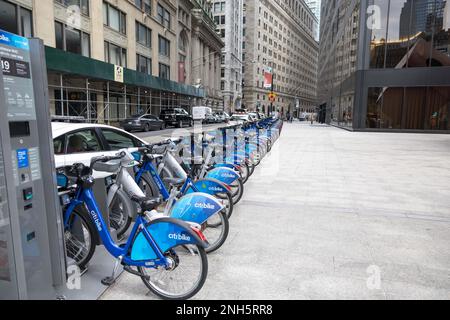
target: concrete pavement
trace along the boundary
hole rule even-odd
[[[435,135],[384,133],[354,133],[330,127],[296,123],[286,124],[282,135],[270,157],[266,158],[246,186],[245,196],[230,221],[230,234],[227,242],[221,250],[209,256],[209,276],[204,288],[194,299],[450,299],[450,135]],[[154,299],[138,277],[123,274],[118,282],[103,295],[101,299]]]

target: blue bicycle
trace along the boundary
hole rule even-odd
[[[188,213],[183,215],[182,219],[197,223],[201,226],[201,230],[208,241],[209,246],[205,249],[207,253],[211,253],[222,247],[228,237],[229,231],[229,224],[228,220],[233,211],[233,203],[229,188],[219,181],[212,179],[203,179],[194,181],[191,175],[188,175],[168,150],[171,145],[175,145],[182,140],[171,140],[157,144],[138,149],[141,153],[139,158],[142,158],[141,165],[136,168],[135,180],[145,194],[149,197],[161,196],[166,203],[164,213],[165,215],[178,218],[176,211],[178,211],[179,201],[194,193],[200,193],[212,196],[223,205],[223,210],[212,215],[205,219],[194,209]],[[162,179],[157,169],[154,164],[158,159],[165,165],[176,170],[181,178],[168,178]],[[163,147],[162,154],[157,155],[153,153],[153,147]],[[170,189],[166,188],[166,184],[170,186]]]
[[[203,286],[207,277],[208,265],[205,249],[207,245],[204,236],[197,225],[166,217],[153,219],[150,213],[161,204],[160,198],[132,198],[143,210],[138,216],[127,241],[121,244],[115,243],[102,216],[92,190],[94,183],[91,171],[116,172],[119,168],[123,155],[115,157],[102,157],[92,158],[89,168],[82,164],[75,164],[66,168],[58,173],[58,185],[70,189],[71,181],[75,181],[75,186],[72,191],[73,198],[66,203],[64,214],[64,225],[67,256],[72,259],[81,267],[85,266],[94,253],[96,244],[100,239],[107,250],[116,260],[112,276],[104,279],[102,283],[109,286],[113,283],[120,264],[123,265],[125,271],[140,277],[149,290],[158,296],[165,299],[188,299],[195,295]]]

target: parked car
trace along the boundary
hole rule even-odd
[[[113,127],[104,125],[92,124],[66,123],[54,122],[52,125],[53,140],[56,169],[76,163],[82,163],[86,165],[90,165],[91,158],[98,156],[115,156],[119,150],[140,147],[146,145],[145,141],[123,130]],[[94,178],[106,177],[108,174],[94,172]]]
[[[299,122],[300,121],[302,122],[307,120],[307,114],[305,113],[301,113],[299,118]]]
[[[204,120],[203,121],[204,124],[211,124],[218,123],[219,119],[218,118],[215,114],[211,113],[206,115]]]
[[[262,118],[260,113],[256,112],[250,112],[249,115],[253,120],[254,121],[262,120],[264,118]]]
[[[164,121],[166,126],[174,126],[180,128],[181,128],[185,125],[188,125],[190,127],[194,125],[194,120],[192,116],[185,110],[182,108],[172,108],[174,109],[170,109],[162,110],[160,117],[160,119]]]
[[[165,127],[165,122],[159,119],[155,116],[148,114],[142,115],[135,115],[120,122],[120,127],[127,131],[145,131],[147,132],[151,130],[163,130]]]
[[[231,117],[230,117],[228,113],[221,111],[214,114],[218,117],[219,123],[227,123],[229,122]]]
[[[252,119],[249,114],[245,113],[237,113],[232,115],[230,121],[236,122],[238,123],[242,123],[251,122],[252,120]]]
[[[200,121],[204,122],[208,115],[210,115],[213,113],[211,108],[210,107],[206,107],[201,106],[197,107],[193,107],[193,117],[194,121]]]

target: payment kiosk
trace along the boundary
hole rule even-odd
[[[29,40],[0,30],[0,58],[1,62],[0,83],[0,299],[55,299],[57,295],[55,288],[64,284],[66,280],[65,257],[62,226],[55,174],[53,147],[50,122],[47,76],[43,42],[37,38]]]

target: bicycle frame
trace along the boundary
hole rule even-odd
[[[138,215],[136,222],[125,245],[119,246],[115,243],[110,234],[95,199],[92,189],[79,187],[77,191],[75,199],[70,203],[64,214],[64,227],[69,228],[69,222],[72,214],[75,208],[80,205],[85,205],[89,212],[89,215],[101,239],[103,244],[109,253],[116,258],[121,258],[122,264],[130,266],[141,267],[168,267],[169,263],[162,251],[146,226],[147,222],[142,216]],[[173,238],[171,242],[164,239],[159,239],[162,244],[169,245],[179,243],[185,244],[194,243],[198,244],[201,243],[194,234],[193,232],[180,226],[173,224],[173,232],[178,235],[186,232],[190,237],[186,237],[180,236]],[[153,251],[147,253],[153,258],[140,261],[133,260],[130,254],[136,241],[140,235],[143,235],[147,245]],[[159,221],[170,223],[172,222],[162,219]],[[190,241],[192,236],[194,242]],[[170,235],[167,236],[170,240]]]
[[[172,215],[174,209],[179,210],[179,206],[181,205],[185,196],[190,196],[194,193],[198,194],[195,201],[208,202],[214,207],[209,207],[208,210],[202,209],[201,207],[192,209],[192,211],[185,215],[178,217],[182,220],[202,224],[210,217],[223,209],[223,205],[221,204],[215,199],[210,198],[209,196],[214,194],[213,191],[217,193],[222,192],[227,192],[227,189],[218,182],[212,180],[206,181],[194,182],[188,175],[180,191],[170,192],[168,191],[152,162],[148,160],[146,160],[136,175],[136,183],[140,182],[144,173],[149,172],[159,191],[162,196],[164,201],[168,201],[164,212],[166,216]],[[195,183],[201,183],[200,188]],[[180,205],[178,203],[180,201]]]

